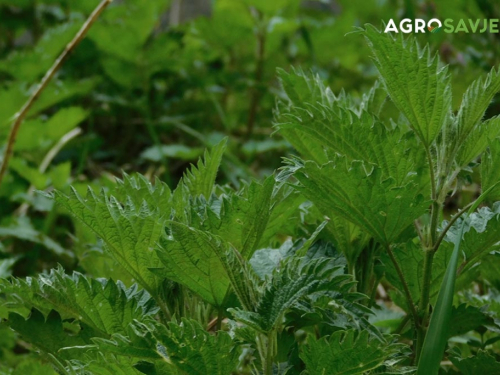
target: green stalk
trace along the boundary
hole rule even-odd
[[[432,277],[432,268],[433,258],[435,253],[433,249],[429,249],[425,251],[424,260],[424,269],[422,289],[419,305],[420,323],[417,330],[417,337],[415,353],[417,362],[419,360],[421,351],[424,341],[427,329],[427,323],[429,312],[430,290],[431,283]]]
[[[272,331],[268,333],[267,338],[267,347],[264,370],[264,375],[273,375],[273,371],[274,355],[275,351],[274,349],[276,342],[276,335],[275,331]]]
[[[430,297],[430,287],[432,276],[432,265],[435,252],[431,249],[429,249],[425,251],[424,262],[423,286],[421,298],[419,305],[419,311],[427,311]]]
[[[257,349],[261,360],[263,375],[273,375],[273,367],[275,352],[275,347],[277,343],[276,336],[276,331],[272,330],[266,334],[262,333],[259,333],[256,338]]]

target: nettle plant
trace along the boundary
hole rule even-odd
[[[500,117],[482,120],[489,104],[500,87],[500,74],[495,70],[471,84],[457,113],[452,110],[450,77],[426,47],[422,51],[413,40],[395,39],[369,26],[363,32],[371,47],[382,81],[359,100],[344,93],[335,96],[316,76],[279,71],[286,98],[277,104],[276,128],[300,154],[286,160],[281,172],[262,181],[245,183],[238,189],[214,183],[226,147],[223,140],[186,173],[174,191],[157,179],[153,185],[144,176],[124,176],[111,192],[66,195],[57,191],[51,195],[57,204],[89,228],[101,239],[100,245],[132,284],[78,273],[67,275],[61,267],[34,278],[1,280],[0,287],[2,322],[17,332],[27,347],[36,349],[56,370],[36,361],[24,366],[30,374],[220,374],[437,374],[445,357],[449,373],[500,373],[494,352],[498,341],[500,306],[497,246],[500,240],[500,204],[485,205],[500,198],[500,140]],[[480,169],[482,195],[444,221],[446,200],[463,189],[463,176]],[[386,121],[385,110],[394,105],[402,116]],[[382,284],[390,298],[377,291]]]

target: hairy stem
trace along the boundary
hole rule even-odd
[[[75,48],[85,36],[92,25],[103,11],[113,0],[103,0],[95,9],[72,40],[67,46],[51,67],[45,74],[37,88],[28,99],[19,112],[15,115],[15,119],[12,125],[3,158],[2,165],[0,169],[0,186],[2,182],[8,167],[9,162],[12,155],[14,146],[18,132],[23,121],[36,100],[37,100],[43,91],[48,85],[55,74],[60,68],[68,56]]]
[[[425,252],[424,259],[424,263],[423,284],[421,298],[419,304],[419,309],[421,313],[426,311],[428,307],[430,295],[430,287],[432,276],[432,265],[433,259],[435,252],[430,249]]]
[[[267,338],[267,348],[264,369],[264,375],[273,375],[273,371],[274,355],[275,351],[274,348],[276,344],[275,339],[276,341],[276,332],[272,331],[268,333]]]
[[[437,240],[437,236],[438,234],[437,230],[439,222],[440,211],[442,210],[442,205],[441,205],[436,201],[435,200],[432,204],[431,211],[430,232],[430,237],[429,242],[430,243],[426,244],[429,249],[432,249]]]
[[[437,198],[437,189],[434,168],[434,163],[430,151],[429,147],[425,147],[428,162],[429,166],[429,170],[431,187],[431,197],[434,202]]]
[[[426,249],[424,257],[424,264],[422,290],[419,305],[420,321],[417,327],[417,340],[415,353],[415,357],[416,361],[418,361],[425,337],[427,329],[429,313],[430,290],[432,278],[432,265],[435,252],[431,249]]]

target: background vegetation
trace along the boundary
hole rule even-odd
[[[196,8],[179,17],[165,0],[125,0],[115,2],[106,10],[68,60],[31,111],[19,134],[8,173],[0,188],[0,277],[24,277],[46,272],[61,265],[67,274],[77,271],[87,276],[120,280],[128,287],[135,281],[112,260],[98,236],[51,199],[34,191],[58,190],[69,195],[71,185],[83,196],[90,185],[95,191],[116,191],[116,178],[141,173],[151,182],[157,177],[173,190],[190,164],[196,162],[206,149],[219,145],[228,137],[217,179],[219,185],[238,190],[254,178],[262,180],[282,166],[282,158],[297,152],[273,125],[277,118],[276,101],[287,97],[278,78],[277,69],[312,71],[336,94],[344,90],[359,99],[370,90],[379,75],[371,58],[373,54],[363,37],[349,32],[367,23],[381,27],[384,20],[406,18],[473,19],[500,18],[500,4],[495,1],[384,1],[215,0],[199,14]],[[0,0],[0,141],[6,139],[12,118],[21,107],[37,83],[99,1],[45,0]],[[427,34],[416,36],[422,46],[427,42],[449,68],[452,79],[452,109],[458,111],[465,88],[500,62],[500,34]],[[261,244],[282,250],[292,246],[290,238],[309,238],[321,222],[319,213],[307,209],[310,203],[282,197],[284,206],[295,208],[290,220]],[[32,346],[7,326],[0,326],[0,373],[20,374],[35,361],[45,362],[32,355]],[[381,273],[379,289],[361,289],[364,294],[373,293],[380,306],[363,306],[377,311],[375,321],[383,331],[405,333],[400,302],[391,292],[392,280]],[[500,264],[497,255],[491,255],[487,266],[482,267],[464,287],[463,297],[456,297],[456,305],[466,301],[479,311],[485,299],[498,294],[499,278],[492,276]],[[497,315],[489,314],[481,324],[464,333],[455,340],[464,357],[488,346],[493,356],[499,356]],[[455,193],[444,201],[444,220],[479,196],[479,174],[477,164],[472,163],[459,174]],[[398,109],[389,102],[379,117],[387,121],[399,117]],[[484,116],[485,121],[500,112],[500,102],[496,96]],[[209,324],[218,311],[199,311],[202,324]],[[8,316],[7,308],[0,305],[0,317]],[[382,258],[374,263],[377,268],[385,263]],[[332,247],[326,234],[323,241]]]

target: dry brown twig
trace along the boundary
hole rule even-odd
[[[0,169],[0,186],[2,182],[8,167],[9,162],[12,155],[14,146],[18,132],[22,123],[33,104],[48,85],[55,74],[60,68],[68,56],[75,48],[85,36],[92,25],[104,10],[113,0],[103,0],[95,9],[87,19],[75,36],[55,61],[49,70],[45,74],[37,88],[28,99],[21,109],[15,116],[8,139],[3,158],[2,165]]]

